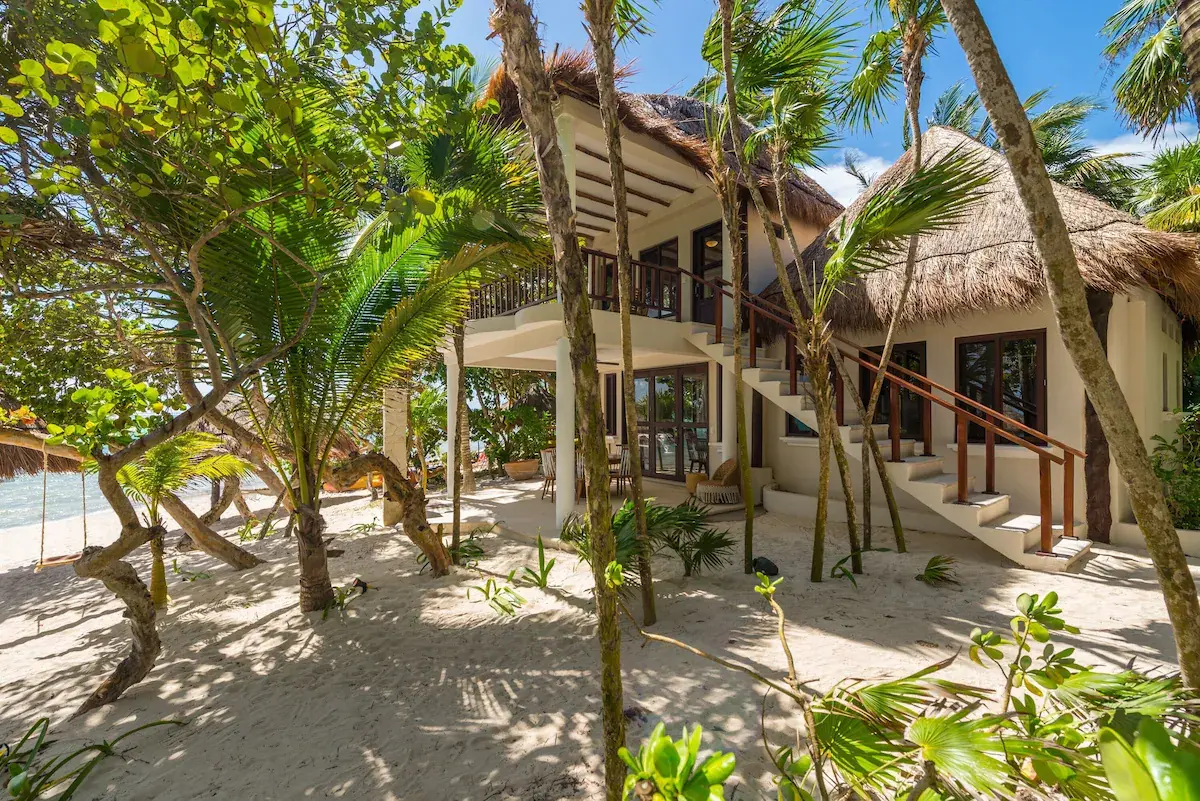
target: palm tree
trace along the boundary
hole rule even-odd
[[[1029,96],[1023,104],[1027,112],[1045,163],[1052,180],[1088,193],[1118,208],[1131,209],[1139,170],[1128,163],[1132,153],[1098,154],[1088,140],[1084,124],[1091,115],[1104,109],[1104,105],[1093,99],[1082,97],[1056,103],[1039,112],[1035,112],[1049,94],[1049,90],[1042,90]],[[998,139],[976,93],[967,91],[963,83],[958,81],[939,97],[927,122],[932,126],[951,127],[996,150],[1000,148]]]
[[[1194,115],[1197,107],[1188,77],[1195,74],[1196,65],[1189,63],[1184,51],[1176,10],[1176,0],[1128,0],[1106,22],[1100,33],[1111,40],[1102,53],[1112,63],[1129,55],[1129,59],[1113,86],[1118,111],[1136,130],[1156,136],[1180,118]]]
[[[623,792],[625,769],[618,750],[624,745],[623,693],[621,671],[621,643],[616,592],[606,575],[616,549],[611,527],[607,449],[605,443],[594,329],[584,283],[586,272],[575,224],[571,192],[559,141],[553,106],[553,89],[546,71],[533,13],[527,0],[496,0],[489,22],[501,39],[504,64],[517,89],[523,119],[532,151],[536,153],[542,198],[553,251],[565,331],[569,343],[586,485],[593,490],[587,493],[588,523],[593,536],[593,578],[595,587],[601,664],[601,684],[606,794],[610,801],[619,801]]]
[[[1161,150],[1143,169],[1136,199],[1136,208],[1143,215],[1142,222],[1149,227],[1160,230],[1193,232],[1200,231],[1200,140]]]
[[[1200,686],[1200,601],[1163,492],[1129,406],[1090,320],[1085,286],[1077,264],[1075,253],[1032,129],[975,0],[941,0],[973,73],[983,103],[994,121],[1047,273],[1049,293],[1063,340],[1099,416],[1121,474],[1129,487],[1131,504],[1157,573],[1174,634],[1183,680],[1191,689]]]
[[[880,19],[890,21],[890,26],[874,34],[863,49],[860,66],[847,85],[845,113],[850,123],[869,130],[873,120],[879,118],[885,101],[893,99],[899,86],[903,85],[905,102],[904,133],[911,143],[914,171],[922,168],[922,137],[919,113],[924,72],[923,60],[946,21],[939,0],[872,0],[874,13]],[[880,364],[888,363],[913,280],[918,242],[915,234],[909,241],[905,264],[905,277],[893,316],[889,324],[880,355]],[[899,552],[906,549],[898,511],[877,444],[872,450],[886,492]],[[885,370],[876,373],[862,416],[862,425],[866,436],[875,441],[872,427],[885,377]],[[871,547],[870,501],[870,460],[863,458],[864,514],[863,545]]]
[[[623,398],[626,427],[629,432],[638,431],[635,399],[631,309],[633,301],[632,259],[629,241],[629,217],[626,191],[617,94],[614,40],[619,34],[622,38],[640,30],[644,10],[633,0],[584,0],[583,4],[595,59],[600,110],[605,133],[614,203],[617,269],[622,349]],[[645,550],[638,560],[639,584],[641,590],[643,626],[652,626],[656,621],[655,600],[650,558],[649,539],[643,493],[641,460],[633,457],[630,461],[629,485],[639,541]]]
[[[223,443],[220,437],[202,432],[189,431],[150,449],[138,460],[119,469],[116,477],[127,495],[143,504],[146,509],[148,527],[162,529],[162,506],[164,499],[200,482],[229,479],[240,479],[252,471],[252,464],[230,453],[214,453]],[[152,557],[150,592],[154,605],[159,608],[165,607],[168,601],[163,553],[163,537],[160,533],[150,541]]]
[[[447,400],[445,391],[435,388],[426,388],[410,398],[409,409],[409,420],[421,473],[420,485],[423,492],[428,490],[428,467],[429,453],[434,452],[446,436],[445,425],[447,418]]]

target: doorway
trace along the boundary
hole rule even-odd
[[[680,367],[658,368],[635,372],[634,386],[635,406],[637,417],[637,453],[644,474],[655,478],[682,481],[687,472],[708,472],[709,432],[708,364],[694,364]]]
[[[693,231],[693,273],[698,276],[707,280],[714,280],[722,277],[723,267],[723,226],[720,221]],[[693,322],[715,324],[716,320],[716,304],[720,300],[713,287],[698,281],[693,281]]]

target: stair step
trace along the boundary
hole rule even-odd
[[[909,456],[902,461],[908,468],[908,480],[912,481],[943,473],[944,458],[939,456],[925,456]]]
[[[965,506],[975,507],[979,510],[976,517],[979,525],[984,525],[1006,514],[1008,510],[1011,496],[1004,494],[970,493]]]
[[[1091,541],[1085,539],[1063,538],[1055,543],[1052,549],[1052,555],[1043,554],[1038,551],[1038,544],[1027,550],[1018,560],[1024,567],[1051,572],[1062,572],[1069,569],[1090,552],[1092,545]]]
[[[917,487],[923,486],[936,487],[939,491],[936,500],[945,503],[952,501],[957,497],[958,480],[956,473],[940,473],[911,481],[910,483]],[[968,477],[968,487],[974,487],[974,477]]]
[[[853,443],[858,443],[864,440],[865,427],[861,425],[849,425],[849,441]],[[872,428],[880,447],[883,448],[882,438],[886,437],[888,433],[888,428],[887,424],[874,424]]]

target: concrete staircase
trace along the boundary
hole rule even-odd
[[[1066,570],[1090,550],[1091,542],[1085,539],[1085,523],[1074,522],[1075,537],[1063,538],[1059,524],[1054,526],[1052,555],[1040,553],[1041,519],[1037,513],[1010,509],[1010,495],[975,492],[975,477],[968,479],[972,491],[966,503],[958,503],[956,464],[936,455],[916,455],[922,446],[909,438],[901,441],[902,462],[887,462],[888,473],[894,489],[906,494],[1012,561],[1026,568],[1054,572]],[[780,359],[768,358],[764,350],[758,349],[755,368],[743,368],[744,383],[815,431],[818,427],[813,401],[800,383],[794,396],[790,391],[789,373]],[[732,331],[724,330],[721,344],[716,344],[714,327],[695,325],[688,340],[707,356],[733,372]],[[849,458],[861,460],[864,454],[862,425],[847,424],[839,427],[838,434],[845,445]],[[882,443],[888,432],[887,425],[875,425],[875,435],[888,454],[888,447]],[[845,417],[858,417],[852,406],[847,405]]]

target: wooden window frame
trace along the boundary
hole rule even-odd
[[[955,389],[961,394],[967,395],[961,382],[962,366],[960,356],[960,345],[982,342],[990,342],[996,344],[993,380],[994,392],[1001,393],[1003,361],[1000,357],[1003,342],[1007,340],[1034,339],[1036,343],[1037,357],[1035,368],[1037,391],[1035,402],[1037,410],[1036,424],[1028,426],[1042,433],[1048,433],[1048,422],[1047,339],[1047,329],[1035,329],[997,332],[990,334],[957,337],[954,342]],[[1029,438],[1020,432],[1012,432],[1020,436]],[[1003,408],[1002,396],[999,400],[999,405]],[[968,439],[973,442],[983,440]],[[998,400],[994,396],[993,403]]]
[[[647,423],[652,437],[656,428],[672,427],[681,434],[688,429],[705,428],[708,432],[708,446],[713,442],[713,429],[711,396],[708,391],[710,381],[709,362],[702,362],[643,369],[635,371],[634,378],[650,378],[649,411],[652,419],[655,415],[656,403],[653,377],[672,373],[676,381],[674,420],[669,423],[661,423],[657,420],[643,421],[638,419],[638,427],[640,432],[643,423]],[[683,421],[683,380],[686,375],[698,375],[703,377],[705,384],[705,401],[704,408],[706,413],[704,421],[687,422]],[[654,478],[682,481],[687,473],[687,467],[684,463],[686,456],[685,437],[677,436],[676,453],[677,469],[674,474],[661,473],[655,470],[647,470],[646,475]],[[634,453],[635,458],[640,458],[640,454]],[[708,453],[704,453],[705,459],[708,460]]]
[[[618,375],[613,373],[604,374],[605,421],[606,436],[616,436],[618,428],[617,419]]]

